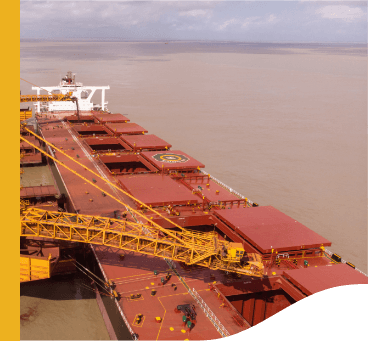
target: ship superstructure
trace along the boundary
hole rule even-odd
[[[78,117],[71,111],[65,115],[65,110],[55,111],[48,107],[46,112],[36,114],[37,126],[35,130],[43,139],[36,139],[28,128],[22,132],[29,142],[28,155],[24,154],[20,162],[34,162],[41,146],[54,159],[53,164],[64,186],[64,197],[48,192],[37,196],[29,190],[23,198],[36,208],[74,213],[68,223],[58,214],[47,213],[48,218],[38,213],[38,230],[21,232],[30,240],[36,235],[43,240],[57,240],[75,242],[84,236],[84,242],[91,244],[89,251],[95,258],[95,265],[91,270],[101,276],[132,339],[213,339],[229,336],[249,328],[296,302],[316,292],[339,285],[368,283],[367,276],[350,263],[326,249],[331,242],[271,206],[260,206],[229,187],[203,170],[204,164],[181,150],[172,149],[171,144],[152,134],[123,115],[91,110]],[[244,275],[209,266],[203,263],[193,264],[183,258],[176,257],[175,250],[166,239],[165,230],[174,235],[189,231],[199,250],[201,246],[195,236],[207,233],[215,235],[213,244],[233,242],[233,256],[248,264],[262,261],[263,272],[260,276]],[[137,233],[129,237],[112,230],[116,224],[124,226],[124,222],[138,226]],[[157,233],[156,238],[149,241],[151,230],[141,216],[149,218],[152,224],[162,227],[164,234]],[[62,80],[64,87],[75,86],[74,82],[70,74]],[[86,216],[103,216],[105,231],[99,225],[92,231],[99,219]],[[114,332],[119,337],[120,327],[114,324]],[[48,276],[52,276],[54,265],[50,263]],[[54,210],[46,205],[55,201]],[[209,257],[203,248],[202,258]],[[41,193],[39,188],[32,188],[33,192]],[[32,280],[32,268],[29,264],[30,278]],[[139,232],[145,235],[140,242]],[[54,201],[45,198],[54,195]],[[41,224],[45,230],[41,237]]]
[[[66,76],[61,79],[59,85],[48,87],[32,87],[32,90],[36,90],[38,96],[44,90],[51,94],[61,94],[65,95],[71,92],[73,97],[78,98],[79,110],[87,112],[94,110],[108,111],[107,106],[108,102],[105,99],[105,91],[111,88],[108,86],[85,86],[81,83],[75,81],[75,74],[69,71]],[[53,102],[39,102],[35,103],[35,109],[36,113],[47,112],[71,113],[78,109],[75,102],[57,101]],[[91,101],[93,96],[97,90],[101,90],[101,104],[95,104]]]

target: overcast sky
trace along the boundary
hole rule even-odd
[[[367,5],[366,1],[232,1],[60,1],[20,1],[20,39],[34,38],[39,39],[50,39],[107,38],[126,40],[205,40],[262,41],[273,42],[282,41],[305,42],[367,42]]]

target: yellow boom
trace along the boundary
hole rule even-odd
[[[70,92],[66,94],[61,94],[41,95],[20,95],[20,103],[31,102],[42,102],[61,101],[71,101],[72,99],[72,92]]]
[[[206,233],[188,230],[180,231],[167,231],[154,225],[137,223],[119,219],[104,217],[47,211],[35,208],[21,208],[21,221],[20,236],[33,237],[40,237],[107,246],[129,251],[133,251],[153,256],[166,258],[192,265],[194,264],[212,269],[238,273],[243,275],[263,277],[263,264],[260,254],[248,254],[248,262],[241,262],[244,251],[236,255],[233,250],[240,251],[239,244],[220,240],[215,232]]]

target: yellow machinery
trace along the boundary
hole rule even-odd
[[[244,251],[240,243],[233,243],[218,239],[217,233],[213,232],[206,233],[188,230],[178,231],[172,231],[161,228],[159,229],[151,224],[144,224],[104,217],[75,214],[70,213],[46,211],[32,207],[21,210],[21,217],[20,236],[33,237],[39,237],[94,244],[107,246],[129,251],[133,251],[158,257],[163,257],[191,265],[195,264],[215,270],[222,270],[252,276],[263,277],[263,265],[260,255],[250,255],[254,261],[245,263],[241,262]]]
[[[83,215],[59,212],[52,212],[34,208],[28,208],[25,204],[21,204],[21,225],[20,236],[39,237],[102,245],[146,254],[158,257],[162,257],[182,262],[190,265],[195,264],[213,269],[217,269],[244,275],[263,277],[263,264],[260,254],[247,254],[248,259],[245,263],[241,261],[244,255],[244,250],[241,243],[233,243],[218,239],[216,232],[206,233],[187,230],[176,224],[106,179],[82,164],[83,168],[137,202],[148,210],[158,215],[180,229],[180,231],[173,231],[169,229],[165,229],[140,212],[130,207],[125,203],[100,188],[95,184],[40,148],[27,141],[32,146],[61,166],[65,167],[88,183],[97,188],[113,199],[125,206],[131,212],[146,220],[146,223],[141,223],[103,217]],[[77,164],[81,165],[80,163],[62,151],[27,128],[23,128]],[[20,139],[26,141],[21,135]]]
[[[28,107],[28,109],[20,109],[20,121],[22,121],[28,119],[32,117],[32,109],[31,111]]]
[[[79,107],[78,100],[76,97],[72,97],[73,92],[69,92],[66,94],[61,94],[39,95],[20,95],[20,103],[31,102],[43,102],[64,101],[72,101],[76,103],[78,121],[79,119]],[[20,121],[22,121],[32,116],[32,111],[23,111],[24,113],[23,114],[21,109],[20,114]],[[27,118],[22,118],[25,117]]]
[[[51,257],[34,257],[26,255],[20,255],[20,282],[23,282],[36,280],[50,278],[52,263]]]
[[[61,101],[71,101],[72,99],[72,92],[70,92],[66,94],[60,94],[40,95],[20,95],[20,103],[31,102],[42,102]]]
[[[232,243],[231,247],[228,250],[228,257],[232,259],[238,259],[242,257],[243,257],[244,251],[243,247],[241,243]]]

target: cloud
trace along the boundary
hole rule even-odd
[[[228,20],[224,22],[220,25],[218,26],[218,30],[223,30],[229,26],[239,24],[239,20],[238,20],[234,18],[229,20]]]
[[[206,39],[210,40],[233,39],[269,40],[273,38],[290,40],[323,39],[322,41],[335,40],[337,31],[342,28],[346,34],[342,39],[356,41],[366,41],[366,23],[363,19],[366,15],[366,4],[354,3],[323,2],[265,1],[147,1],[20,1],[20,31],[22,39],[33,38],[45,39],[109,38],[129,40],[182,39]]]
[[[29,27],[41,22],[46,23],[50,22],[54,24],[68,23],[74,26],[82,26],[89,22],[93,22],[95,27],[109,25],[121,27],[128,27],[132,25],[145,25],[151,23],[164,23],[178,17],[187,18],[210,18],[212,15],[212,10],[217,4],[211,1],[171,1],[167,2],[163,1],[150,1],[146,2],[140,1],[78,1],[74,2],[64,1],[52,1],[48,2],[36,1],[21,2],[20,11],[21,26],[28,25]]]
[[[340,5],[359,6],[367,6],[368,1],[366,0],[299,0],[300,3],[307,2],[322,5]]]
[[[279,21],[276,16],[277,15],[271,14],[265,17],[256,16],[250,17],[249,17],[244,20],[240,20],[235,18],[230,19],[225,21],[220,24],[218,24],[217,29],[218,30],[222,31],[226,29],[231,28],[235,29],[236,25],[238,28],[245,29],[257,27],[262,26],[266,26],[270,24],[271,23],[273,24]]]
[[[196,17],[210,17],[212,14],[210,10],[196,9],[193,10],[185,11],[179,13],[179,16]]]
[[[351,7],[344,5],[328,5],[316,10],[316,13],[320,15],[322,18],[333,19],[341,19],[345,21],[350,22],[361,19],[362,18],[367,15],[362,11],[362,9],[358,7]]]

